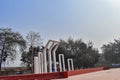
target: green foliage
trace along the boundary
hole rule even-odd
[[[16,32],[13,32],[12,29],[8,28],[0,28],[0,69],[3,61],[5,62],[7,58],[8,59],[11,61],[14,60],[16,55],[16,52],[19,48],[20,51],[24,51],[23,50],[26,46],[26,42],[20,34],[21,33]]]
[[[120,40],[116,40],[115,38],[114,42],[111,42],[107,44],[102,46],[102,49],[103,53],[106,63],[110,64],[117,63],[115,64],[120,63]]]
[[[76,68],[83,68],[94,67],[94,65],[98,62],[99,54],[97,49],[93,48],[93,46],[92,42],[88,42],[88,44],[84,43],[81,39],[75,40],[74,40],[71,38],[70,37],[67,41],[61,40],[60,41],[60,45],[57,51],[57,55],[61,53],[63,53],[65,56],[65,60],[68,58],[73,58],[74,62],[75,69]],[[66,65],[67,67],[67,64]]]

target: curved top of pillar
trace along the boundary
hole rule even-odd
[[[48,49],[52,46],[53,46],[54,43],[54,46],[57,45],[59,45],[60,42],[53,40],[49,40],[45,47],[47,49]]]

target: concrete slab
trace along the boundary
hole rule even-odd
[[[117,69],[112,69],[106,70],[95,72],[84,74],[77,75],[73,76],[68,77],[70,78],[62,79],[53,79],[56,80],[120,80],[120,68],[115,68]]]

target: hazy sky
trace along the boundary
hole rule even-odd
[[[103,44],[110,42],[114,40],[114,38],[119,38],[120,30],[120,0],[0,0],[0,27],[9,27],[13,29],[14,31],[18,31],[19,32],[25,36],[30,31],[32,31],[39,32],[44,40],[44,42],[49,41],[47,40],[52,39],[59,40],[60,38],[65,39],[66,39],[71,36],[73,38],[82,38],[84,42],[85,41],[89,41],[89,40],[93,42],[96,48],[100,48]]]

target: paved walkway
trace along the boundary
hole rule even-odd
[[[101,71],[95,72],[84,74],[77,75],[73,76],[68,77],[70,78],[62,79],[54,79],[57,80],[120,80],[120,68],[115,68],[117,69],[112,69]]]

